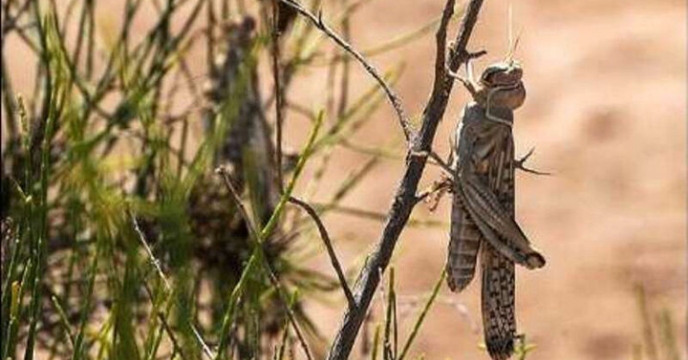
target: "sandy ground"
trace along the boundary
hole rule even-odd
[[[516,115],[515,135],[518,155],[537,147],[529,165],[556,174],[545,178],[521,173],[517,180],[517,220],[549,260],[546,268],[536,271],[518,270],[517,301],[519,327],[537,347],[528,359],[630,359],[632,346],[640,340],[640,319],[632,285],[644,283],[655,309],[669,308],[678,327],[681,349],[685,354],[686,322],[686,11],[684,1],[631,2],[618,0],[513,1],[515,28],[523,30],[516,56],[524,68],[528,99]],[[443,285],[441,296],[423,327],[413,354],[425,353],[427,359],[487,359],[487,355],[477,347],[482,340],[479,309],[479,286],[475,282],[463,294],[453,294]],[[402,296],[425,295],[431,289],[445,263],[448,227],[406,228],[393,259],[398,275],[397,288]],[[444,1],[374,0],[360,10],[353,22],[355,46],[366,49],[423,26],[440,14]],[[371,58],[380,70],[389,70],[403,62],[405,71],[395,87],[411,115],[419,115],[431,88],[434,39],[431,34],[391,53]],[[344,216],[332,216],[325,219],[346,265],[357,270],[364,256],[379,237],[381,223]],[[508,46],[506,1],[486,1],[470,45],[473,50],[485,49],[490,53],[475,63],[476,71],[504,56]],[[344,201],[348,206],[386,212],[402,170],[401,161],[386,161],[375,169],[367,182]],[[389,138],[402,136],[390,107],[385,105],[354,141],[369,146],[384,144]],[[323,105],[324,69],[314,69],[291,91],[290,98],[315,109]],[[449,140],[468,94],[457,86],[435,142],[436,151],[447,155]],[[331,304],[311,303],[309,307],[328,339],[335,333],[341,315],[342,297]],[[335,185],[368,157],[349,151],[338,151],[334,157],[336,165],[327,176]],[[414,210],[414,218],[448,221],[449,205],[446,197],[433,214],[423,205]],[[296,119],[287,125],[286,140],[296,146],[304,136],[306,122]],[[374,84],[358,65],[354,67],[352,97]],[[405,339],[416,309],[402,320],[401,339]],[[423,180],[423,187],[438,178],[439,171],[430,168]],[[325,258],[316,258],[313,265],[329,271]],[[9,61],[20,61],[26,54],[20,49]],[[326,199],[326,188],[314,199]]]

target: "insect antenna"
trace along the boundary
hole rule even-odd
[[[508,31],[509,47],[506,56],[506,62],[512,63],[514,55],[519,43],[522,31],[520,28],[518,34],[514,39],[513,29],[514,31],[513,16],[513,2],[509,2],[508,11]]]

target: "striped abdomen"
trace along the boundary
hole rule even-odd
[[[448,258],[446,267],[448,286],[453,292],[458,292],[464,289],[471,281],[474,277],[478,253],[481,245],[484,239],[478,228],[471,218],[461,202],[461,197],[455,194],[453,198],[451,218],[450,238],[448,250]]]
[[[481,253],[482,289],[481,298],[485,344],[490,355],[494,360],[507,360],[513,352],[516,333],[516,326],[514,302],[515,288],[514,263],[502,255],[486,242]]]
[[[514,262],[508,259],[487,242],[482,247],[481,258],[482,288],[481,301],[484,335],[487,349],[493,360],[507,360],[513,352],[516,333],[515,304],[515,275]],[[505,208],[513,217],[515,208],[514,189],[514,151],[513,138],[509,135],[490,157],[488,175],[489,185]]]

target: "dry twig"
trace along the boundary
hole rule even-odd
[[[431,96],[423,112],[421,127],[417,135],[413,137],[411,147],[407,152],[405,172],[398,187],[383,231],[376,249],[369,255],[365,264],[358,277],[354,291],[354,297],[357,302],[356,307],[348,309],[344,315],[342,323],[328,354],[328,359],[332,360],[348,358],[359,330],[365,318],[368,309],[380,280],[380,275],[388,265],[399,237],[409,218],[416,201],[416,191],[426,163],[439,122],[444,114],[453,84],[453,78],[447,74],[447,67],[454,72],[468,59],[475,56],[466,50],[467,44],[477,19],[483,0],[471,0],[468,4],[456,40],[450,48],[448,60],[446,56],[446,46],[447,26],[453,14],[455,0],[447,0],[436,36],[436,47],[435,76]]]
[[[307,212],[316,224],[322,239],[325,245],[333,267],[335,269],[343,291],[346,297],[350,308],[355,307],[355,301],[348,285],[339,261],[333,248],[332,243],[326,228],[319,217],[316,211],[310,205],[305,202],[291,196],[288,201],[300,207]]]
[[[285,292],[274,271],[262,253],[262,246],[263,246],[259,232],[252,222],[237,190],[233,184],[229,174],[224,168],[221,167],[216,170],[223,178],[227,188],[230,192],[240,214],[246,223],[248,230],[249,228],[250,237],[254,240],[255,246],[260,247],[260,257],[263,263],[264,268],[272,285],[275,289],[285,309],[288,319],[295,331],[298,339],[308,360],[313,360],[310,349],[301,329],[292,310],[289,306],[289,299],[286,299]]]
[[[284,116],[284,90],[281,83],[280,62],[280,45],[279,40],[280,34],[279,25],[279,0],[273,0],[272,5],[273,12],[272,13],[273,20],[272,29],[272,62],[275,92],[276,129],[276,149],[275,160],[277,176],[277,181],[280,192],[283,192],[282,145],[283,126]]]
[[[407,142],[412,141],[414,136],[410,121],[404,110],[401,102],[398,96],[390,86],[385,81],[373,65],[368,62],[360,52],[355,49],[345,40],[335,32],[323,21],[321,12],[316,16],[310,12],[297,2],[293,0],[278,0],[281,2],[293,8],[303,16],[310,20],[314,26],[320,30],[346,51],[352,55],[379,84],[384,90],[387,96],[395,110],[400,124],[403,130]]]
[[[167,278],[160,265],[160,263],[154,255],[142,231],[139,226],[134,214],[130,211],[129,214],[135,231],[138,236],[140,242],[144,248],[149,259],[163,283],[166,293],[171,294],[173,290]],[[215,356],[207,344],[206,344],[197,328],[189,318],[189,325],[204,353],[209,359],[214,359]],[[165,329],[168,333],[172,341],[176,343],[173,333],[167,324],[164,315],[158,314],[163,322]],[[147,291],[151,294],[150,289],[148,289],[146,284]]]

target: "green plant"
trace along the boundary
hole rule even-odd
[[[666,359],[669,360],[677,360],[681,359],[675,327],[670,311],[666,308],[658,311],[653,311],[652,307],[649,303],[647,293],[643,284],[636,284],[634,289],[640,317],[641,331],[641,341],[633,344],[633,359],[642,359],[646,358],[652,360]]]
[[[330,46],[315,28],[284,14],[289,10],[273,0],[260,2],[192,0],[128,0],[123,2],[117,28],[106,21],[98,2],[91,0],[51,1],[3,0],[3,50],[11,38],[34,56],[24,65],[35,66],[35,87],[23,98],[15,92],[16,69],[10,68],[7,50],[2,55],[3,152],[2,157],[2,302],[0,328],[1,358],[143,359],[170,358],[283,358],[286,353],[322,340],[302,301],[340,288],[333,276],[302,267],[303,260],[321,250],[310,241],[315,235],[313,223],[289,205],[297,181],[305,189],[299,197],[308,198],[322,186],[333,152],[342,147],[365,154],[369,160],[336,186],[328,202],[316,205],[317,217],[336,211],[379,219],[383,215],[340,205],[383,158],[396,156],[392,146],[370,147],[355,145],[355,135],[384,101],[384,92],[374,86],[359,95],[349,92],[350,62],[341,50]],[[323,111],[288,101],[289,89],[309,67],[327,66],[331,77]],[[301,115],[312,121],[311,136],[298,155],[282,150],[282,128],[286,117]],[[430,30],[436,22],[363,53],[372,55],[396,49]],[[361,3],[338,2],[336,16],[348,39],[349,20]],[[204,53],[208,87],[204,92],[191,68],[199,53]],[[142,17],[152,13],[156,19],[140,33],[133,30]],[[392,86],[404,68],[399,66],[380,77]],[[270,57],[273,67],[272,79],[259,71],[261,62]],[[261,94],[259,84],[274,81],[270,94]],[[305,167],[314,170],[309,178],[299,176]]]

